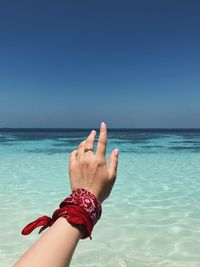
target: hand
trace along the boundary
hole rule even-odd
[[[102,123],[100,129],[100,133],[97,146],[96,153],[93,152],[94,148],[94,144],[96,133],[94,129],[87,138],[87,139],[80,143],[77,150],[75,150],[70,153],[69,170],[70,181],[71,189],[74,190],[79,188],[83,188],[89,191],[94,194],[101,203],[110,195],[113,186],[116,179],[117,168],[118,160],[118,149],[114,149],[111,153],[109,163],[107,168],[106,164],[106,160],[105,153],[106,155],[107,132],[107,128],[105,123]],[[86,152],[84,148],[90,148],[93,149]]]

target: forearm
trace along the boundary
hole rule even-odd
[[[59,218],[41,238],[24,254],[14,266],[15,267],[23,267],[27,266],[32,267],[64,267],[69,266],[73,253],[80,238],[81,234],[79,230],[69,224],[65,218]]]

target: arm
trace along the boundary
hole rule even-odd
[[[116,178],[118,155],[118,150],[116,149],[111,152],[109,163],[107,168],[105,155],[106,151],[107,131],[106,125],[102,122],[100,129],[100,133],[96,151],[96,153],[93,152],[96,131],[92,131],[85,141],[81,142],[77,150],[74,150],[70,155],[69,168],[69,172],[71,189],[74,190],[80,188],[84,188],[90,192],[102,203],[110,194]],[[25,266],[33,267],[37,266],[38,267],[62,267],[69,266],[74,251],[78,242],[81,237],[81,232],[73,226],[64,218],[59,218],[43,236],[24,254],[14,266],[15,267],[27,267]]]
[[[49,266],[56,267],[64,267],[69,266],[73,253],[79,240],[81,236],[79,230],[69,224],[65,218],[59,218],[43,236],[28,250],[14,266],[15,267],[22,267],[26,266],[31,267],[45,267]]]

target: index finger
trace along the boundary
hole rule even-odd
[[[106,151],[107,137],[107,127],[105,123],[103,122],[102,121],[100,128],[100,132],[98,141],[97,145],[97,149],[96,153],[100,156],[105,156]]]

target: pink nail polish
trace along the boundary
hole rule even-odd
[[[93,130],[92,129],[91,134],[95,134],[96,132],[97,131]]]
[[[103,121],[101,124],[102,129],[103,128],[107,127],[106,126],[106,125]]]
[[[117,156],[118,156],[119,152],[119,151],[116,147],[114,150],[114,155]]]

